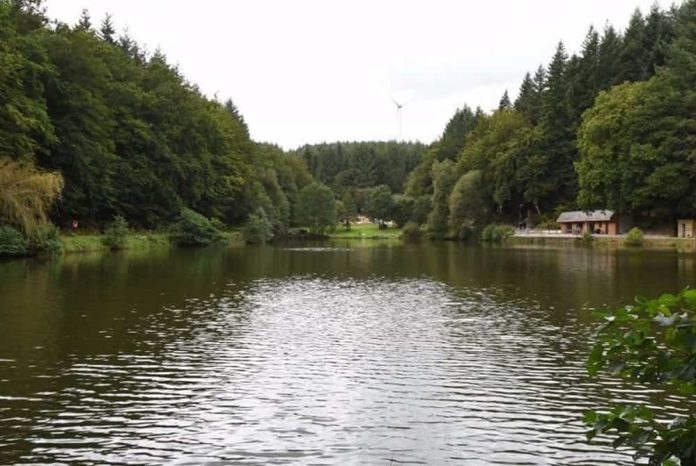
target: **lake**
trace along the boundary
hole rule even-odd
[[[595,326],[590,310],[630,302],[637,293],[648,296],[675,291],[696,281],[696,254],[618,250],[470,247],[447,243],[419,244],[344,242],[230,249],[183,249],[0,262],[0,464],[370,464],[561,465],[634,464],[629,451],[614,451],[606,442],[586,444],[581,412],[617,402],[641,402],[656,406],[665,414],[685,413],[691,407],[672,395],[611,380],[588,379],[584,365]]]

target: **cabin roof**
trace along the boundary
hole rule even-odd
[[[562,212],[558,218],[556,223],[582,222],[593,221],[610,221],[616,212],[609,210],[596,210],[594,211],[576,211]]]

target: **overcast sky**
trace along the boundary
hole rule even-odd
[[[381,140],[399,138],[394,99],[411,101],[403,108],[403,139],[430,142],[438,137],[454,111],[465,104],[491,111],[507,87],[513,100],[525,72],[548,62],[558,41],[563,40],[570,52],[577,51],[591,23],[601,30],[608,21],[622,30],[636,6],[647,12],[654,0],[464,0],[456,1],[352,0],[348,1],[272,0],[225,1],[219,0],[47,0],[48,16],[72,24],[76,22],[83,7],[89,10],[96,25],[110,11],[119,32],[127,29],[131,36],[152,51],[159,47],[190,81],[197,84],[206,95],[233,99],[246,119],[253,138],[291,148],[307,143],[342,140]],[[658,0],[666,8],[672,1]]]

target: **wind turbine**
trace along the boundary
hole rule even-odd
[[[405,105],[411,102],[412,98],[407,101],[399,102],[393,97],[390,98],[396,106],[396,118],[398,126],[399,134],[399,140],[403,142],[402,125],[402,110]]]

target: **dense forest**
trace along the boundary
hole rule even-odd
[[[696,186],[694,96],[693,86],[696,80],[696,1],[687,1],[683,6],[664,11],[654,6],[646,16],[636,10],[623,34],[608,24],[600,34],[593,26],[588,31],[579,53],[569,56],[563,43],[559,43],[549,64],[525,75],[514,102],[505,91],[497,110],[489,114],[465,106],[454,114],[439,140],[430,147],[408,180],[406,194],[417,198],[425,196],[432,200],[432,209],[427,219],[427,230],[439,235],[466,236],[471,230],[491,222],[519,224],[551,224],[558,211],[568,209],[608,208],[632,215],[646,226],[663,224],[678,216],[693,216],[696,212]]]
[[[431,144],[392,142],[349,142],[309,145],[287,152],[274,145],[253,142],[244,119],[231,100],[209,99],[157,50],[151,54],[126,34],[117,35],[109,15],[95,25],[86,10],[74,26],[48,20],[39,0],[0,0],[0,173],[0,183],[16,181],[24,168],[24,179],[46,175],[44,201],[61,197],[45,215],[64,228],[74,219],[97,230],[118,215],[136,228],[157,229],[169,224],[188,209],[228,225],[240,225],[251,219],[269,225],[275,234],[284,234],[291,225],[327,229],[315,219],[345,222],[359,213],[403,225],[409,221],[423,226],[434,236],[464,238],[491,222],[534,225],[552,224],[558,210],[608,208],[631,215],[645,226],[666,224],[678,216],[696,216],[696,63],[696,0],[665,11],[656,6],[644,15],[636,10],[624,32],[607,24],[601,32],[591,26],[578,53],[569,55],[561,42],[548,63],[525,75],[514,101],[506,90],[496,111],[489,113],[463,105],[452,117],[438,140]],[[15,201],[0,198],[0,218],[18,226],[26,225],[9,214]],[[312,212],[307,204],[320,203],[324,212]]]
[[[0,95],[4,104],[0,107],[0,156],[61,174],[64,182],[62,196],[51,213],[51,218],[62,227],[79,218],[80,225],[98,227],[120,214],[134,227],[157,228],[175,219],[185,207],[230,224],[240,224],[253,212],[262,209],[276,230],[287,229],[293,214],[293,205],[303,187],[314,181],[301,157],[286,154],[278,147],[251,141],[245,121],[231,100],[220,102],[207,98],[169,63],[162,52],[147,53],[128,35],[117,36],[110,16],[95,26],[86,10],[75,26],[47,21],[38,1],[0,0]]]

